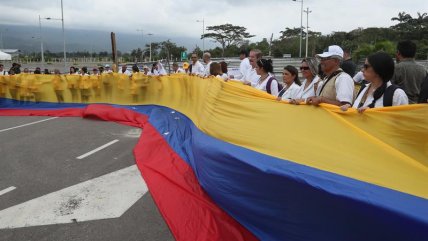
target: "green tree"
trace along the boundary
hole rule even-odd
[[[162,42],[159,45],[161,49],[160,48],[159,57],[162,58],[170,58],[174,59],[176,58],[180,58],[181,54],[181,52],[184,52],[188,50],[185,47],[181,46],[179,47],[174,43],[169,40],[166,41]]]
[[[132,53],[130,54],[133,59],[134,62],[140,62],[144,59],[141,57],[143,57],[141,48],[137,48],[139,49],[134,49],[130,52]]]
[[[223,57],[226,48],[232,45],[238,45],[238,47],[243,44],[244,40],[247,38],[255,37],[247,32],[245,27],[237,26],[230,24],[222,24],[224,25],[208,26],[207,30],[212,32],[201,35],[201,39],[205,38],[209,38],[213,39],[217,42],[222,46],[222,55]]]
[[[278,38],[281,40],[287,39],[300,37],[300,28],[295,28],[291,29],[287,27],[285,30],[286,31],[280,31],[281,36]]]
[[[262,41],[257,43],[255,47],[256,48],[260,50],[261,50],[263,55],[268,55],[269,53],[269,43],[267,39],[265,38],[263,38]]]
[[[405,37],[412,40],[422,40],[428,37],[428,13],[422,13],[422,14],[418,12],[418,17],[414,19],[411,15],[404,12],[400,12],[397,17],[392,17],[391,20],[400,22],[390,28],[397,30],[401,38]]]

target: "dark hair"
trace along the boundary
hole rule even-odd
[[[217,76],[217,75],[221,75],[221,65],[217,62],[212,62],[210,65],[210,75]]]
[[[87,74],[88,72],[87,67],[85,66],[81,68],[82,74]]]
[[[225,73],[229,72],[228,71],[227,67],[228,69],[228,67],[227,63],[225,61],[221,61],[220,63],[222,72]]]
[[[300,80],[298,76],[298,72],[297,68],[293,67],[295,66],[288,65],[284,67],[284,70],[286,70],[291,73],[291,74],[295,76],[293,81],[297,84],[300,85],[301,85],[301,84]]]
[[[321,67],[321,63],[319,63],[318,66],[318,77],[319,75],[320,79],[324,79],[326,76],[324,72]]]
[[[413,42],[409,40],[404,40],[406,41],[400,41],[397,45],[397,50],[403,57],[408,58],[414,58],[416,54],[416,44]]]
[[[249,54],[247,50],[245,49],[241,49],[239,53],[240,56],[242,54],[246,56],[244,57],[248,57]]]
[[[390,55],[384,52],[380,51],[370,55],[367,58],[367,60],[370,65],[376,74],[382,79],[383,83],[380,87],[377,88],[373,94],[374,99],[373,99],[372,103],[367,107],[372,108],[373,108],[375,104],[375,103],[384,93],[387,87],[387,82],[393,77],[394,71],[394,61]]]
[[[157,66],[157,62],[153,63],[152,66],[151,73],[153,74],[156,66]]]
[[[135,72],[139,72],[139,69],[137,65],[133,65],[132,67],[132,71]]]
[[[273,69],[272,60],[270,59],[260,59],[255,63],[260,67],[258,68],[263,68],[266,72],[271,73],[273,73]]]
[[[376,73],[381,78],[383,82],[388,82],[392,77],[394,73],[394,61],[390,55],[385,52],[381,51],[375,53],[368,56],[367,59],[368,62]]]

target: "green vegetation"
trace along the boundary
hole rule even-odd
[[[355,61],[359,61],[365,58],[369,54],[381,50],[385,51],[393,56],[396,51],[396,45],[398,41],[405,40],[413,40],[417,45],[416,59],[428,59],[428,13],[417,13],[416,18],[405,12],[400,12],[397,16],[390,19],[398,23],[388,28],[360,28],[347,32],[334,32],[331,34],[323,35],[319,32],[303,32],[303,38],[309,37],[308,55],[312,56],[323,51],[329,45],[336,44],[351,51]],[[250,49],[257,48],[263,52],[263,55],[269,55],[269,53],[274,57],[281,57],[285,54],[291,54],[292,57],[297,57],[299,53],[300,28],[285,28],[278,39],[272,39],[268,42],[267,38],[263,38],[260,42],[251,43],[247,39],[254,36],[247,32],[246,27],[236,26],[229,24],[210,26],[206,28],[209,32],[200,37],[203,38],[212,39],[222,46],[207,50],[211,53],[212,57],[236,57],[242,48]],[[169,41],[155,42],[151,44],[152,54],[152,60],[165,59],[167,56],[173,59],[179,58],[182,51],[189,51],[184,47]],[[148,60],[150,46],[146,44],[145,49],[135,49],[130,53],[122,53],[118,50],[118,55],[125,62],[131,62]],[[67,53],[67,57],[74,58],[95,58],[100,60],[108,58],[112,55],[106,52],[91,53],[87,52],[79,52]],[[45,56],[47,63],[53,59],[61,59],[63,54],[46,51]],[[40,59],[40,53],[34,53],[27,56],[20,56],[24,59],[31,60]],[[202,57],[202,51],[198,45],[194,51]]]

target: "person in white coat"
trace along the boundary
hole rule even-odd
[[[210,66],[212,62],[211,59],[211,54],[209,52],[205,52],[203,55],[203,61],[206,65],[204,71],[204,76],[209,76],[210,74]]]
[[[257,72],[256,70],[257,66],[257,62],[262,58],[262,53],[260,50],[256,49],[252,49],[250,52],[249,57],[249,62],[251,66],[251,68],[247,69],[246,73],[244,75],[241,80],[244,84],[253,86],[254,87],[257,85],[260,78],[260,76]]]
[[[127,69],[127,65],[125,64],[124,63],[121,67],[121,71],[119,71],[120,74],[124,74],[128,76],[130,76],[133,74]]]
[[[279,92],[277,97],[282,99],[283,100],[289,100],[295,98],[296,95],[300,88],[300,83],[301,85],[298,75],[298,71],[294,66],[288,65],[284,67],[283,74],[283,78],[284,86]]]
[[[378,52],[368,56],[365,62],[363,74],[365,79],[369,82],[367,85],[363,86],[352,105],[352,108],[356,108],[361,113],[370,108],[389,106],[407,105],[409,102],[408,98],[405,92],[397,86],[391,84],[390,80],[393,76],[394,72],[394,61],[389,54],[382,52]],[[344,111],[351,107],[349,103],[340,107]]]
[[[258,59],[256,63],[256,69],[255,67],[256,72],[260,77],[254,87],[257,89],[264,91],[272,95],[277,96],[279,91],[279,87],[278,82],[273,75],[273,69],[272,60],[268,59]]]
[[[4,65],[2,64],[0,64],[0,75],[4,75],[4,76],[8,75],[8,71],[4,70]]]
[[[198,75],[200,76],[204,76],[205,72],[205,70],[204,66],[200,63],[198,59],[198,55],[196,53],[192,53],[191,58],[192,62],[189,68],[190,70],[190,74]]]
[[[290,100],[290,103],[297,104],[298,104],[302,102],[306,102],[306,98],[317,95],[316,94],[320,79],[317,74],[318,74],[318,63],[317,59],[312,57],[313,58],[306,58],[302,60],[300,68],[303,77],[305,78],[302,83],[298,91],[294,97],[294,98]]]

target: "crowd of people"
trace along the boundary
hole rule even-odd
[[[304,80],[300,81],[298,69],[291,65],[284,66],[282,74],[282,81],[278,80],[274,74],[272,60],[263,58],[261,50],[252,49],[249,53],[243,49],[240,53],[240,62],[239,73],[234,75],[228,73],[228,67],[226,61],[212,62],[210,52],[205,52],[202,57],[203,65],[196,53],[192,53],[190,63],[184,62],[181,67],[176,63],[172,63],[172,70],[169,74],[182,73],[204,77],[215,76],[225,81],[236,80],[277,97],[277,100],[285,100],[293,104],[304,103],[314,105],[325,103],[339,106],[344,112],[351,108],[355,108],[362,112],[369,108],[403,105],[428,102],[428,74],[425,68],[415,62],[416,46],[412,41],[402,41],[397,44],[396,63],[390,55],[384,52],[373,53],[366,58],[363,68],[359,71],[350,57],[350,51],[337,45],[328,46],[323,52],[313,57],[302,59],[299,69]],[[133,65],[131,71],[125,63],[117,72],[131,77],[136,73],[155,76],[168,74],[161,62],[154,62],[150,69],[146,64],[142,68],[142,72],[137,65]],[[68,74],[85,76],[107,74],[113,72],[109,64],[96,68],[92,68],[92,72],[86,67],[79,68],[71,66]],[[21,65],[14,63],[9,71],[4,70],[4,66],[0,63],[0,75],[13,75],[21,73]],[[33,74],[50,74],[49,70],[36,68]],[[60,74],[59,70],[55,69],[53,74]],[[22,73],[30,73],[26,67]]]
[[[415,62],[416,46],[412,41],[400,41],[397,46],[396,61],[388,54],[382,51],[370,54],[366,59],[362,69],[357,72],[356,66],[350,58],[349,52],[336,45],[329,46],[324,52],[313,57],[303,59],[300,66],[300,72],[304,79],[300,82],[298,69],[290,65],[284,67],[282,75],[283,85],[275,78],[271,59],[263,59],[261,53],[257,48],[250,51],[248,61],[242,60],[240,68],[241,72],[240,80],[246,84],[275,96],[280,100],[286,100],[293,104],[305,103],[315,105],[326,103],[339,106],[344,112],[353,107],[362,113],[369,108],[404,105],[418,103],[428,103],[428,74],[425,67]]]

